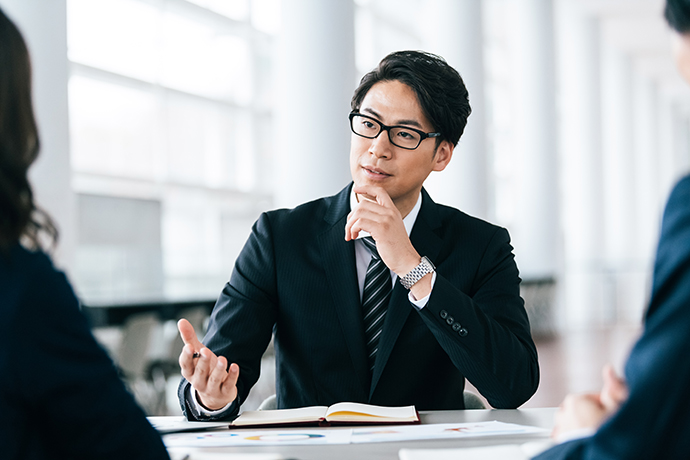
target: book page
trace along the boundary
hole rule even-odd
[[[394,407],[387,407],[356,403],[343,402],[331,405],[326,414],[326,419],[331,421],[401,421],[401,422],[418,420],[417,414],[414,406]]]
[[[319,421],[324,417],[328,408],[324,406],[312,406],[303,408],[256,411],[245,411],[236,419],[232,423],[233,426],[255,425],[304,422]]]

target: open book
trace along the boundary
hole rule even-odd
[[[357,403],[341,402],[328,407],[324,406],[314,406],[292,409],[253,411],[245,411],[231,423],[230,427],[257,427],[299,425],[311,425],[326,426],[347,424],[351,425],[360,424],[409,424],[420,423],[419,416],[414,406],[394,407],[386,407]]]

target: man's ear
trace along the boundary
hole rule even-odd
[[[444,139],[439,145],[437,149],[434,158],[434,164],[433,171],[442,171],[446,168],[450,161],[453,155],[454,147],[452,143]]]

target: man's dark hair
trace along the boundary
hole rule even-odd
[[[12,245],[21,240],[33,249],[41,246],[40,237],[43,233],[54,243],[57,237],[57,232],[50,218],[44,213],[36,208],[28,178],[28,169],[38,155],[39,145],[38,133],[33,111],[31,93],[31,69],[28,51],[20,32],[0,8],[0,251],[5,251]]]
[[[383,59],[375,69],[364,75],[352,98],[351,107],[352,111],[359,111],[362,102],[371,87],[382,81],[398,81],[407,85],[414,91],[424,114],[433,126],[434,131],[442,133],[437,140],[437,146],[444,139],[456,146],[467,123],[471,110],[468,98],[468,92],[460,75],[441,56],[419,51],[399,51],[390,54]]]
[[[690,0],[667,0],[665,8],[664,15],[669,25],[675,30],[680,33],[690,32]]]

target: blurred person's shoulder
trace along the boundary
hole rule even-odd
[[[688,174],[682,177],[681,177],[677,183],[674,188],[674,191],[679,191],[683,193],[687,193],[690,192],[690,174]],[[688,203],[690,206],[690,201]]]
[[[3,310],[7,312],[6,308],[10,310],[28,302],[41,304],[40,298],[53,298],[57,296],[68,296],[70,301],[77,301],[64,273],[55,267],[50,257],[44,252],[40,250],[30,250],[19,244],[15,244],[6,252],[0,254],[0,304],[4,305]]]
[[[10,248],[8,252],[0,252],[0,273],[13,279],[17,280],[21,277],[30,276],[44,276],[59,273],[55,268],[49,256],[41,250],[30,250],[18,243]]]
[[[674,186],[669,196],[666,206],[664,220],[667,225],[669,221],[674,222],[680,218],[684,224],[685,222],[684,214],[687,214],[690,209],[690,174],[688,174],[679,179],[677,183]]]

